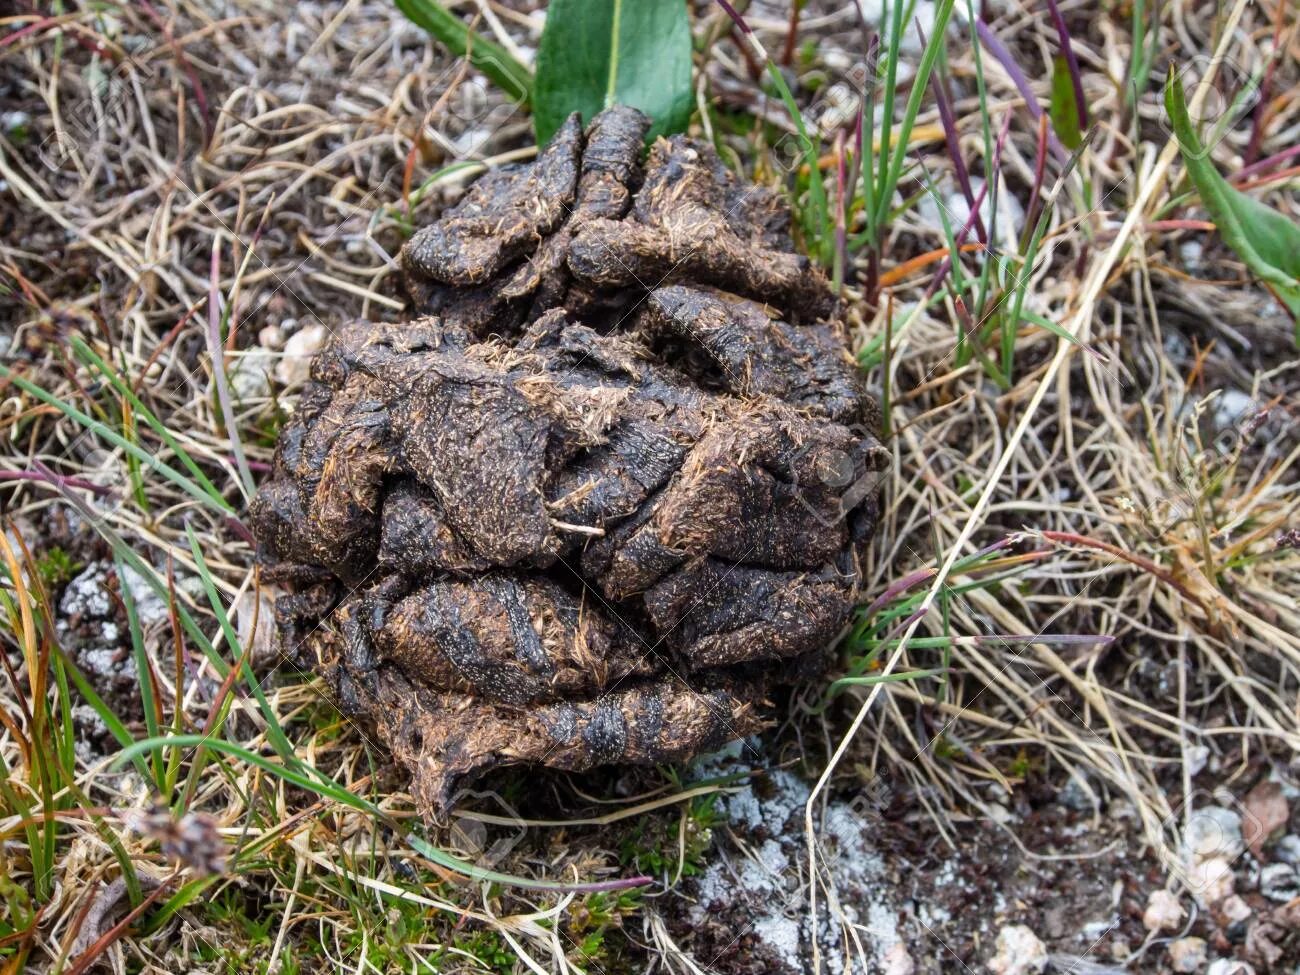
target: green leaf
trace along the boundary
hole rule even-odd
[[[1296,341],[1300,345],[1300,228],[1280,213],[1232,187],[1218,172],[1209,158],[1208,150],[1202,147],[1189,115],[1181,82],[1172,69],[1165,90],[1165,103],[1188,175],[1228,246],[1282,301],[1294,317],[1296,324]]]
[[[1057,55],[1053,61],[1049,107],[1049,118],[1062,144],[1072,151],[1077,150],[1082,144],[1082,135],[1079,124],[1081,114],[1077,105],[1073,82],[1067,61],[1064,56]]]
[[[910,681],[940,675],[947,672],[947,668],[932,668],[905,672],[864,676],[845,677],[831,683],[829,689],[830,693],[836,693],[848,686],[872,686],[877,684]]]
[[[571,112],[579,111],[585,123],[603,109],[622,103],[639,109],[653,119],[648,138],[686,130],[692,106],[690,25],[685,0],[551,0],[538,52],[534,97],[534,119],[538,144],[547,142]]]
[[[458,57],[468,56],[471,63],[513,99],[520,102],[530,101],[532,93],[532,79],[530,71],[504,48],[472,32],[459,17],[447,11],[438,0],[395,0],[395,5],[411,21],[431,34]]]

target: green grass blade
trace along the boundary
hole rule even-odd
[[[215,503],[211,496],[187,477],[146,451],[129,441],[103,423],[91,417],[74,406],[61,400],[0,364],[0,379],[8,380],[40,401],[57,409],[96,435],[119,447],[132,457],[173,483],[187,494],[209,507]],[[220,508],[225,515],[234,511],[229,504],[221,499]]]
[[[897,80],[897,71],[903,26],[903,0],[892,0],[889,10],[891,15],[885,64],[886,72],[882,103],[880,154],[876,196],[880,209],[874,216],[873,223],[878,229],[884,226],[883,216],[890,196],[888,174]],[[883,22],[885,9],[882,5],[881,18]]]
[[[444,45],[457,57],[468,57],[471,63],[499,86],[510,97],[519,102],[529,102],[532,96],[532,73],[503,47],[472,32],[458,16],[448,12],[438,0],[394,0],[396,6],[407,18],[433,36]]]
[[[815,237],[818,245],[824,245],[832,239],[830,216],[824,181],[819,166],[819,145],[810,137],[801,112],[779,68],[769,59],[767,63],[769,74],[780,97],[796,127],[803,159],[809,170],[809,184],[810,208],[813,218],[819,222],[815,233],[809,233],[813,228],[805,228],[806,236]]]
[[[946,38],[947,26],[956,0],[942,0],[936,7],[933,34],[929,36],[913,81],[902,120],[899,126],[898,137],[886,176],[882,181],[879,203],[882,209],[878,223],[884,224],[885,210],[902,175],[908,145],[922,101],[928,88],[930,76]],[[882,141],[882,158],[888,151],[888,145]],[[889,126],[889,120],[887,115],[883,124]]]
[[[119,372],[107,363],[86,343],[79,336],[73,335],[70,339],[70,345],[75,353],[95,368],[131,406],[134,414],[143,420],[175,455],[217,506],[227,511],[234,510],[201,469],[178,443],[167,428],[139,398],[125,381]]]
[[[125,749],[137,741],[121,720],[106,703],[76,666],[60,651],[67,675],[85,701],[95,712],[115,740]],[[147,766],[142,759],[137,758],[133,763],[144,781],[154,781]]]
[[[873,686],[879,684],[909,681],[940,675],[946,673],[945,668],[932,668],[902,672],[856,677],[843,677],[829,684],[829,692],[833,694],[848,686]]]
[[[178,736],[169,736],[137,742],[124,749],[113,762],[118,767],[151,751],[163,748],[192,748],[200,745],[225,754],[256,767],[289,783],[386,822],[388,818],[382,809],[335,782],[322,772],[312,769],[313,775],[281,764],[226,740],[191,734]],[[532,889],[552,891],[579,891],[612,890],[643,885],[649,878],[635,878],[591,884],[568,884],[517,877],[485,869],[445,853],[414,834],[406,833],[405,838],[420,854],[436,864],[479,881]],[[400,833],[404,827],[391,823]],[[300,762],[299,767],[311,768]]]
[[[72,492],[63,489],[63,495],[95,528],[109,544],[117,558],[131,567],[165,603],[170,600],[170,594],[153,569],[120,535],[95,515],[94,511]],[[223,678],[229,673],[229,666],[216,649],[183,603],[176,601],[175,607],[183,628],[199,647],[212,665],[217,675]],[[268,726],[268,737],[282,749],[290,748],[276,716],[251,670],[245,667],[244,676]],[[204,565],[202,573],[204,586],[210,601],[216,596],[216,606],[221,602],[199,553],[199,565]],[[224,621],[224,626],[229,628],[229,621],[224,616],[224,610],[216,609],[218,618]],[[190,529],[192,551],[196,548],[197,542]],[[238,647],[237,641],[231,646]]]
[[[298,764],[294,751],[263,691],[261,685],[249,664],[240,660],[240,641],[230,621],[202,554],[198,539],[191,526],[187,524],[186,531],[204,590],[231,652],[236,658],[235,665],[241,667],[241,674],[260,707],[267,724],[267,735],[276,751],[289,763]]]
[[[120,584],[120,595],[124,605],[140,689],[141,699],[147,736],[151,738],[159,737],[160,732],[157,717],[157,702],[154,692],[152,670],[142,633],[135,601],[125,577],[125,566],[117,559],[116,570]],[[152,757],[154,787],[161,793],[164,780],[162,756],[155,753]]]

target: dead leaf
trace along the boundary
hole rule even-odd
[[[1300,896],[1273,910],[1272,919],[1276,924],[1291,930],[1300,929]]]
[[[1286,825],[1289,815],[1288,803],[1278,783],[1266,780],[1257,784],[1244,799],[1244,811],[1242,827],[1244,840],[1252,853],[1257,859],[1262,859],[1262,847],[1275,831]]]
[[[1283,953],[1278,943],[1286,938],[1286,933],[1283,929],[1266,921],[1260,921],[1251,925],[1247,932],[1245,948],[1247,954],[1256,964],[1261,965],[1267,970],[1273,970],[1281,958]]]
[[[1236,620],[1231,603],[1206,575],[1194,557],[1186,549],[1178,548],[1174,551],[1175,561],[1171,575],[1194,597],[1200,600],[1209,617],[1207,621],[1212,631],[1225,638],[1236,639],[1240,637],[1240,628]]]

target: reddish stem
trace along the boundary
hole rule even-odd
[[[789,24],[781,59],[782,64],[787,66],[792,65],[797,38],[800,16],[803,4],[802,0],[792,0]]]
[[[0,471],[0,480],[27,481],[50,484],[56,486],[87,490],[101,497],[112,493],[109,488],[78,478],[69,476],[59,475],[52,472],[44,473],[37,471]]]
[[[1144,570],[1174,588],[1183,596],[1197,605],[1205,614],[1208,619],[1212,618],[1208,607],[1203,600],[1192,592],[1176,576],[1145,557],[1126,551],[1112,544],[1073,533],[1053,531],[1044,531],[1040,534],[1047,539],[1067,544],[1075,544],[1103,551]]]

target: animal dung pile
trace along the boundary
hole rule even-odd
[[[272,475],[256,497],[251,518],[269,576],[286,589],[276,606],[283,650],[325,677],[345,712],[375,729],[410,775],[420,809],[437,816],[475,775],[509,762],[582,770],[601,764],[678,762],[760,729],[769,687],[821,672],[827,647],[850,618],[862,577],[860,563],[878,516],[873,481],[888,456],[875,436],[878,412],[846,347],[836,302],[823,276],[792,250],[788,213],[774,193],[736,179],[706,145],[681,136],[643,147],[647,118],[621,106],[598,115],[585,132],[575,114],[533,161],[488,172],[435,223],[417,232],[401,252],[406,288],[418,317],[401,324],[355,321],[341,328],[312,363],[310,383],[280,436]]]

